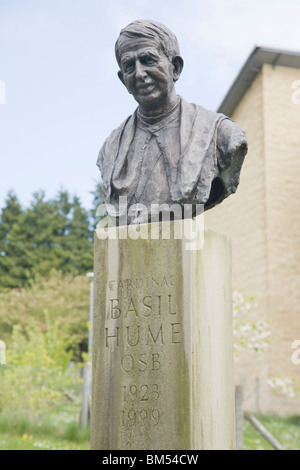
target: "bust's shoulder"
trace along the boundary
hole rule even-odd
[[[203,106],[192,103],[188,103],[183,101],[183,105],[188,111],[197,115],[197,119],[198,123],[205,123],[209,125],[214,125],[216,130],[216,134],[217,146],[220,147],[227,143],[227,144],[235,142],[236,143],[246,143],[246,137],[244,132],[237,123],[227,116],[222,113],[217,112],[204,108]]]
[[[181,101],[182,113],[183,117],[186,117],[191,119],[198,125],[202,123],[206,123],[208,125],[215,125],[222,122],[221,121],[227,117],[220,113],[213,111],[193,102],[188,102],[181,97]]]
[[[106,139],[101,147],[98,155],[97,164],[100,168],[103,166],[103,161],[107,160],[108,157],[113,157],[116,153],[120,144],[121,139],[124,133],[125,127],[133,128],[134,126],[135,116],[136,112],[125,119],[118,127],[114,129]]]
[[[101,147],[98,155],[97,164],[101,171],[105,171],[105,168],[110,166],[114,160],[116,155],[118,152],[121,140],[124,134],[128,140],[134,133],[135,122],[136,116],[136,110],[132,115],[126,118],[118,127],[114,129],[106,139]]]
[[[220,123],[218,130],[217,137],[217,145],[218,149],[225,153],[235,148],[242,146],[247,147],[247,139],[245,133],[237,123],[228,117],[224,116]]]
[[[122,134],[127,126],[132,124],[134,121],[136,112],[133,113],[133,114],[129,116],[116,128],[111,132],[107,138],[104,143],[105,144],[103,145],[112,143],[117,139],[119,139]]]

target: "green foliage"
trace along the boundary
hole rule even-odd
[[[233,292],[233,320],[234,348],[235,358],[237,359],[240,352],[244,350],[260,353],[265,352],[268,348],[271,342],[270,337],[270,330],[271,322],[266,320],[261,320],[256,322],[251,318],[251,314],[255,311],[256,303],[254,298],[245,296],[242,292],[235,289]],[[300,385],[294,377],[285,377],[278,375],[268,379],[267,383],[273,390],[276,395],[285,396],[289,398],[296,398],[300,393]]]
[[[73,391],[81,385],[78,367],[68,368],[72,353],[68,348],[72,341],[63,325],[57,320],[52,323],[46,315],[45,325],[47,330],[43,331],[36,323],[21,330],[17,325],[13,327],[11,346],[7,348],[7,366],[2,366],[0,370],[1,387],[0,392],[0,409],[2,413],[26,413],[30,419],[35,419],[58,405],[68,396],[75,396]]]
[[[88,440],[84,443],[78,443],[66,440],[67,439],[60,439],[50,434],[48,436],[40,438],[35,438],[34,436],[25,434],[21,437],[12,433],[8,434],[4,434],[0,433],[0,450],[47,450],[58,451],[65,450],[63,451],[72,450],[70,451],[79,450],[90,450],[90,445]]]
[[[64,332],[68,338],[66,346],[73,351],[73,360],[80,361],[82,351],[87,351],[90,291],[90,280],[85,276],[78,276],[74,277],[70,275],[63,276],[61,272],[51,271],[51,275],[49,279],[41,277],[34,282],[31,281],[25,288],[19,289],[8,289],[0,291],[0,325],[1,339],[5,341],[9,347],[12,340],[12,332],[16,324],[21,333],[28,332],[28,327],[32,325],[36,325],[43,331],[48,331],[50,324],[56,324],[63,325]]]
[[[80,369],[77,365],[70,366],[70,361],[80,362],[87,350],[90,290],[90,282],[85,275],[93,269],[93,228],[91,224],[91,214],[81,206],[80,200],[76,196],[71,198],[66,191],[60,191],[54,199],[46,200],[44,192],[34,193],[30,206],[24,210],[13,192],[8,193],[5,205],[0,214],[0,338],[6,342],[6,366],[0,366],[0,414],[1,430],[6,417],[9,423],[27,423],[24,429],[22,440],[23,448],[30,448],[29,423],[38,423],[38,427],[45,427],[45,419],[62,406],[72,403],[78,412],[81,400],[82,384]],[[61,422],[58,429],[64,428],[65,438],[75,440],[78,436],[78,416],[67,427]],[[54,448],[48,441],[37,441],[30,444],[41,448]]]
[[[234,343],[234,347],[235,357],[237,358],[240,351],[245,350],[257,352],[263,352],[268,349],[270,342],[270,322],[265,320],[253,321],[252,316],[254,310],[255,312],[256,304],[255,299],[252,297],[245,296],[241,291],[234,289],[233,294],[233,321]]]
[[[67,351],[67,348],[72,344],[72,340],[67,333],[58,320],[51,323],[46,313],[45,324],[46,330],[42,331],[40,327],[36,325],[32,326],[26,326],[23,333],[17,325],[13,326],[12,342],[7,354],[7,363],[12,365],[21,366],[29,366],[34,368],[45,367],[57,367],[65,370],[71,359],[72,354],[71,350]]]
[[[297,384],[297,379],[293,377],[285,377],[277,375],[269,379],[268,382],[269,386],[274,390],[275,395],[281,396],[285,396],[289,398],[296,398],[300,393],[300,385],[298,382]]]
[[[90,211],[93,229],[94,227],[95,229],[99,221],[99,217],[96,216],[97,209],[99,205],[104,203],[103,190],[102,183],[97,183],[95,187],[95,190],[90,193],[93,195],[93,209]]]
[[[0,286],[2,285],[10,287],[15,285],[14,278],[15,276],[13,263],[11,261],[14,256],[13,248],[9,241],[9,234],[13,226],[16,224],[20,217],[22,212],[21,207],[16,195],[11,191],[7,195],[6,205],[3,209],[1,214],[0,221]]]
[[[91,270],[93,265],[92,233],[89,214],[81,205],[79,200],[76,196],[71,199],[67,191],[60,191],[55,199],[46,201],[44,192],[37,192],[33,194],[33,198],[29,208],[22,209],[14,193],[10,192],[7,197],[6,205],[2,210],[0,218],[0,287],[16,287],[29,285],[30,280],[43,276],[47,277],[53,268],[65,274],[71,273],[74,275],[83,274]]]
[[[21,412],[7,413],[0,414],[0,450],[90,450],[90,430],[88,427],[84,428],[78,426],[79,404],[69,401],[64,401],[60,406],[40,416],[34,420],[29,419],[26,415]]]
[[[269,415],[264,416],[259,416],[259,419],[266,428],[278,441],[286,450],[300,450],[300,423],[299,416],[291,416],[281,417]],[[274,450],[270,445],[247,420],[244,420],[244,450]]]

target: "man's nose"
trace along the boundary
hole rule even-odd
[[[136,63],[135,69],[135,73],[136,79],[145,79],[147,75],[147,73],[144,66],[141,62],[137,60]]]

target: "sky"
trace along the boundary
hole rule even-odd
[[[137,104],[117,77],[118,68],[114,54],[114,46],[120,30],[135,19],[153,19],[165,24],[177,35],[185,67],[176,86],[177,93],[187,100],[213,110],[217,109],[254,47],[261,46],[300,51],[300,0],[76,0],[0,0],[0,208],[4,207],[8,191],[14,190],[23,206],[28,208],[34,192],[44,189],[47,199],[54,198],[61,188],[79,197],[84,207],[92,209],[92,192],[101,178],[96,162],[99,150],[107,136],[136,109]]]

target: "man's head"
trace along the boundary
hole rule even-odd
[[[157,43],[170,61],[175,57],[180,55],[179,45],[176,37],[171,30],[164,25],[158,22],[149,20],[136,20],[121,30],[119,37],[115,45],[115,52],[118,63],[120,67],[120,50],[123,44],[126,39],[134,39],[138,37],[157,42]]]
[[[140,105],[141,109],[147,112],[154,109],[166,109],[174,100],[174,84],[178,79],[181,73],[183,66],[183,61],[181,57],[178,42],[176,36],[165,26],[155,21],[143,20],[139,20],[133,22],[121,31],[115,47],[116,56],[120,69],[118,75],[122,82]]]

